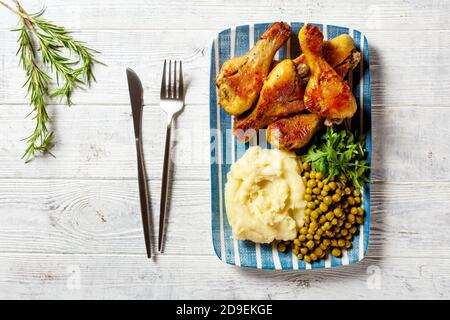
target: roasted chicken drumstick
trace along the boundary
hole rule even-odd
[[[271,123],[292,114],[298,113],[304,110],[303,96],[306,82],[304,80],[308,75],[308,67],[304,64],[306,56],[302,55],[293,60],[285,60],[276,63],[263,85],[257,105],[250,113],[241,115],[235,118],[233,127],[233,131],[238,140],[245,143],[261,129],[266,127]],[[349,70],[353,69],[359,62],[360,54],[356,51],[353,40],[349,35],[341,35],[328,41],[323,42],[324,58],[328,63],[341,77],[345,77]]]
[[[274,56],[277,50],[287,41],[290,36],[290,27],[287,23],[278,22],[271,25],[260,38],[252,49],[243,56],[234,58],[229,60],[224,63],[216,80],[217,88],[218,86],[219,103],[224,109],[228,113],[232,115],[238,115],[250,109],[254,104],[257,99],[262,87],[264,80],[268,74]]]
[[[351,118],[355,113],[357,108],[356,101],[351,91],[350,87],[342,78],[326,61],[323,56],[322,46],[323,40],[323,35],[319,28],[308,24],[301,29],[299,36],[300,46],[305,57],[305,61],[310,70],[310,75],[308,83],[305,90],[304,101],[306,109],[311,112],[316,113],[323,118],[325,118],[325,125],[331,125],[334,123],[340,123],[346,118]]]
[[[233,132],[238,140],[242,142],[248,141],[258,130],[263,128],[272,122],[292,114],[301,112],[305,109],[303,100],[305,84],[301,77],[307,75],[307,69],[297,70],[302,67],[297,65],[292,60],[286,59],[276,65],[269,75],[262,88],[258,102],[256,106],[249,115],[236,117],[233,126]]]
[[[299,114],[291,116],[287,118],[281,119],[269,125],[266,132],[267,141],[278,149],[285,150],[292,150],[304,147],[310,140],[314,134],[322,125],[322,120],[319,115],[312,113],[306,114]]]

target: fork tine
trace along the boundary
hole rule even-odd
[[[176,99],[177,97],[177,62],[175,59],[174,64],[174,71],[173,88],[173,98]]]
[[[182,66],[182,62],[180,59],[179,64],[179,76],[178,97],[181,100],[183,100],[184,96],[183,79]]]
[[[169,66],[168,77],[169,75],[168,82],[168,97],[169,99],[172,98],[172,86],[171,84],[172,72],[171,68],[172,64],[170,59],[169,61]]]
[[[162,99],[166,97],[166,60],[164,60],[163,71],[161,87],[160,98]]]

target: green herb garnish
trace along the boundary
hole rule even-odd
[[[307,153],[303,158],[304,161],[311,163],[313,170],[321,172],[330,179],[337,177],[343,180],[351,180],[356,188],[362,188],[363,184],[369,181],[367,174],[369,167],[367,164],[364,137],[364,135],[357,139],[351,131],[344,129],[336,132],[332,127],[328,127],[325,133],[312,144]]]
[[[18,28],[13,30],[19,33],[18,41],[19,47],[17,54],[20,59],[20,63],[26,74],[25,84],[32,108],[31,114],[36,123],[33,133],[24,139],[28,145],[23,156],[26,162],[30,160],[38,153],[47,153],[51,154],[50,150],[54,145],[53,140],[54,134],[48,127],[49,117],[47,111],[47,104],[54,98],[64,99],[69,106],[72,104],[71,95],[75,89],[89,86],[95,79],[92,68],[95,63],[101,63],[93,57],[97,52],[74,38],[68,30],[43,18],[44,10],[34,14],[27,13],[17,0],[13,0],[16,8],[10,6],[0,0],[2,6],[19,16],[20,20]],[[52,77],[56,77],[56,86],[52,85]]]

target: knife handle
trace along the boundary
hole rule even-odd
[[[164,233],[165,220],[167,204],[168,186],[169,175],[170,155],[171,133],[171,120],[167,126],[166,134],[165,147],[163,167],[163,172],[161,186],[160,211],[159,227],[158,246],[158,251],[162,253],[162,248]]]
[[[151,258],[151,253],[150,224],[150,220],[148,202],[148,193],[146,177],[145,170],[145,166],[142,153],[142,145],[140,139],[136,137],[137,162],[138,176],[139,192],[141,212],[143,224],[144,234],[147,256],[149,258]]]

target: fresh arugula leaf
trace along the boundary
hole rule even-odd
[[[355,134],[348,130],[344,129],[336,132],[333,127],[329,127],[326,131],[320,138],[316,138],[308,150],[305,156],[303,156],[303,160],[311,163],[313,170],[321,172],[330,179],[337,178],[344,180],[351,180],[355,187],[362,188],[363,184],[369,181],[367,175],[369,168],[367,164],[363,135],[358,140]]]

